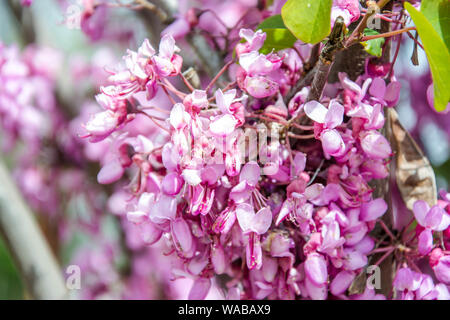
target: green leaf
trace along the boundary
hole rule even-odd
[[[412,19],[415,24],[427,55],[432,75],[434,86],[434,106],[437,111],[441,111],[445,110],[450,99],[450,54],[444,42],[437,31],[433,27],[433,26],[422,13],[417,10],[409,3],[405,2],[405,8],[409,13]]]
[[[420,10],[432,25],[439,35],[443,40],[449,50],[450,50],[450,1],[446,0],[422,0]]]
[[[286,29],[286,27],[281,16],[282,15],[277,14],[279,15],[274,15],[264,20],[260,23],[256,29],[256,30],[261,29]]]
[[[304,42],[314,44],[319,42],[325,38],[331,31],[330,21],[332,2],[332,0],[288,0],[282,8],[281,15],[286,26],[296,37]]]
[[[294,44],[297,40],[288,29],[263,29],[262,31],[266,33],[266,39],[263,46],[260,50],[261,53],[266,54],[271,52],[272,50],[277,51],[288,48],[292,48]]]
[[[383,46],[385,42],[385,38],[376,38],[378,39],[367,40],[369,41],[361,42],[361,43],[364,47],[365,51],[372,55],[379,57],[381,57],[382,53],[382,46]],[[380,34],[380,33],[372,29],[367,28],[363,31],[365,36],[370,35],[376,35]]]

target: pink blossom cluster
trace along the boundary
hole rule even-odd
[[[286,0],[180,1],[178,8],[170,8],[170,2],[160,1],[174,20],[163,27],[146,20],[161,38],[157,48],[146,38],[136,50],[127,49],[121,65],[109,66],[115,60],[110,51],[98,51],[91,63],[73,59],[69,74],[60,69],[62,56],[53,50],[28,45],[22,54],[16,47],[0,45],[0,137],[9,158],[15,162],[14,175],[26,200],[56,232],[57,246],[69,247],[81,233],[87,238],[64,263],[79,265],[84,275],[79,298],[166,299],[184,298],[261,299],[437,299],[450,300],[450,194],[442,190],[435,202],[416,201],[408,211],[397,189],[393,188],[391,202],[379,197],[374,186],[393,175],[389,166],[396,152],[381,131],[386,121],[385,112],[399,103],[401,84],[408,80],[415,111],[433,103],[429,76],[417,78],[394,72],[393,64],[367,57],[364,73],[356,78],[340,71],[337,83],[327,83],[320,98],[310,99],[311,82],[298,83],[312,70],[313,46],[297,41],[292,48],[268,52],[262,50],[268,35],[256,27],[266,18],[279,13]],[[129,44],[136,34],[120,25],[115,29],[112,17],[117,7],[145,11],[141,3],[84,0],[80,28],[91,42],[110,41]],[[333,0],[331,24],[340,16],[348,27],[366,13],[357,0]],[[383,277],[394,276],[389,291],[360,281],[368,277],[371,267],[382,267]],[[72,80],[72,102],[55,94],[60,73]],[[204,67],[201,50],[219,55],[219,72]],[[393,11],[378,15],[386,21],[399,22],[403,14],[395,3]],[[427,113],[418,123],[433,119],[448,133],[446,117]],[[200,81],[191,81],[184,71],[193,66]],[[206,41],[198,48],[196,35]],[[97,93],[94,100],[88,91],[94,87]],[[27,7],[33,1],[21,1]]]
[[[130,50],[124,58],[125,70],[111,75],[111,86],[103,87],[97,99],[104,110],[91,116],[85,127],[91,142],[106,141],[116,147],[117,157],[104,163],[98,177],[99,183],[111,183],[123,178],[128,169],[133,176],[127,188],[133,195],[127,202],[127,218],[139,228],[142,238],[148,245],[164,243],[165,253],[175,256],[172,269],[174,276],[194,279],[189,298],[202,299],[207,295],[216,278],[227,276],[225,297],[248,299],[284,299],[307,298],[376,299],[387,298],[368,288],[361,294],[346,295],[347,290],[358,275],[364,271],[379,245],[372,234],[389,206],[382,198],[374,198],[370,181],[388,177],[387,165],[393,153],[390,144],[379,131],[385,123],[384,109],[394,106],[399,100],[400,83],[394,78],[388,85],[378,76],[362,76],[355,82],[342,73],[339,82],[327,91],[335,93],[318,101],[305,101],[310,87],[304,87],[289,102],[284,99],[302,71],[303,65],[297,51],[289,49],[276,53],[263,54],[259,52],[267,36],[260,30],[240,29],[239,34],[244,41],[235,45],[236,61],[230,61],[205,89],[194,89],[181,74],[182,60],[172,37],[166,34],[162,38],[158,55],[147,39],[136,52]],[[429,209],[419,201],[414,212],[423,229],[416,240],[410,240],[410,260],[434,251],[432,263],[448,273],[444,266],[448,254],[441,250],[437,255],[432,233],[448,229],[446,205]],[[261,143],[242,148],[248,130],[259,133],[262,126],[278,133]],[[130,130],[139,115],[143,114],[153,123],[150,139],[137,130]],[[443,283],[436,285],[434,298],[445,298],[448,283],[436,276]],[[283,136],[292,119],[298,120],[295,134]],[[230,81],[222,86],[218,85],[219,76],[230,76]]]
[[[119,225],[116,232],[120,234],[122,227],[125,231],[126,239],[106,237],[102,229],[111,222],[109,212],[117,212],[118,208],[107,202],[107,195],[90,176],[89,162],[97,159],[91,150],[82,150],[82,142],[77,135],[79,123],[77,118],[71,120],[68,115],[71,111],[61,105],[60,97],[56,97],[57,75],[61,71],[62,57],[60,52],[49,48],[30,45],[21,52],[17,47],[0,44],[0,118],[1,140],[6,160],[14,162],[13,175],[27,203],[36,214],[45,228],[46,236],[52,240],[51,245],[64,251],[64,260],[60,255],[59,249],[54,253],[63,259],[63,264],[80,266],[83,279],[77,298],[86,299],[110,298],[141,299],[178,298],[184,291],[170,282],[171,275],[166,271],[170,261],[160,257],[159,250],[145,247],[138,229],[125,219],[117,218]],[[98,71],[98,66],[83,66],[91,71],[87,73],[87,77]],[[87,239],[89,244],[76,243],[81,235]],[[78,77],[75,81],[87,81],[75,73]],[[74,69],[79,70],[78,63],[74,63]],[[76,250],[67,253],[69,246]],[[130,270],[124,271],[120,263]],[[155,262],[149,264],[148,260]]]

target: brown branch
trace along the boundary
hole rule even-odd
[[[368,10],[358,25],[352,33],[345,43],[345,47],[348,47],[354,44],[359,42],[358,38],[359,39],[363,33],[364,29],[367,27],[367,23],[370,17],[371,17],[382,9],[390,0],[380,0],[376,3],[375,1],[367,1],[368,6]]]

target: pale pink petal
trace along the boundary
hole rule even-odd
[[[211,287],[211,280],[208,278],[198,278],[193,284],[192,288],[189,292],[188,299],[191,300],[204,300],[206,297]]]
[[[369,93],[373,96],[380,100],[383,100],[386,92],[386,85],[385,80],[379,77],[378,77],[374,79],[373,80],[369,90]]]
[[[345,150],[345,144],[341,136],[338,131],[337,131],[333,129],[331,130],[327,130],[323,132],[321,138],[323,150],[328,154],[332,156],[338,156],[342,155]]]
[[[192,251],[194,244],[190,228],[187,222],[183,218],[179,218],[172,221],[171,226],[171,232],[175,246],[179,252],[187,257],[192,257]]]
[[[307,116],[314,121],[320,123],[325,123],[328,111],[328,109],[317,101],[310,101],[305,104],[303,108]]]
[[[253,218],[251,229],[258,234],[262,235],[262,234],[266,233],[270,226],[272,221],[272,213],[270,209],[271,208],[266,207],[260,209]]]
[[[386,202],[382,198],[378,198],[367,203],[363,203],[361,206],[360,211],[360,216],[359,216],[362,221],[372,221],[377,219],[380,217],[387,211],[388,207]]]
[[[340,271],[335,277],[331,283],[330,288],[331,293],[336,296],[337,296],[345,292],[351,284],[356,276],[354,272],[348,271]]]
[[[246,181],[249,185],[254,186],[257,184],[260,176],[260,168],[256,161],[251,161],[247,163],[246,163],[241,170],[241,171],[239,179],[242,183],[242,181]]]
[[[313,253],[308,256],[305,262],[304,266],[306,275],[315,285],[320,286],[326,283],[328,278],[327,265],[325,260],[322,255]]]
[[[254,214],[254,209],[251,205],[244,203],[239,205],[238,205],[236,209],[236,217],[241,228],[244,233],[252,231],[252,227]]]
[[[271,96],[275,94],[278,91],[279,87],[277,83],[263,76],[252,76],[254,77],[247,76],[244,81],[244,86],[248,93],[252,96],[259,99]]]
[[[183,184],[183,179],[176,173],[168,173],[164,178],[162,182],[162,191],[168,195],[175,195],[179,193]]]
[[[429,205],[424,201],[423,200],[419,200],[415,202],[413,206],[413,212],[415,217],[417,221],[420,225],[424,226],[426,225],[425,220],[426,216],[430,209]]]
[[[331,129],[336,127],[342,124],[344,113],[344,107],[334,99],[330,102],[329,107],[327,113],[325,117],[325,123],[326,127]]]
[[[224,114],[224,115],[216,117],[211,123],[209,128],[211,133],[217,136],[226,136],[232,133],[235,129],[238,122],[235,117],[230,114]]]
[[[101,184],[109,184],[114,182],[120,179],[125,171],[123,167],[118,159],[114,160],[106,163],[100,170],[97,176],[97,181]]]
[[[431,230],[429,229],[424,229],[420,234],[418,240],[418,250],[421,255],[427,255],[431,250],[433,246],[433,235]]]

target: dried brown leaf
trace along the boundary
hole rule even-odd
[[[408,209],[412,210],[414,202],[418,200],[424,200],[431,206],[435,205],[437,201],[437,191],[434,171],[429,161],[420,148],[411,136],[400,123],[397,112],[392,108],[387,109],[387,124],[388,136],[391,142],[391,145],[395,153],[396,169],[396,181],[402,197]]]

